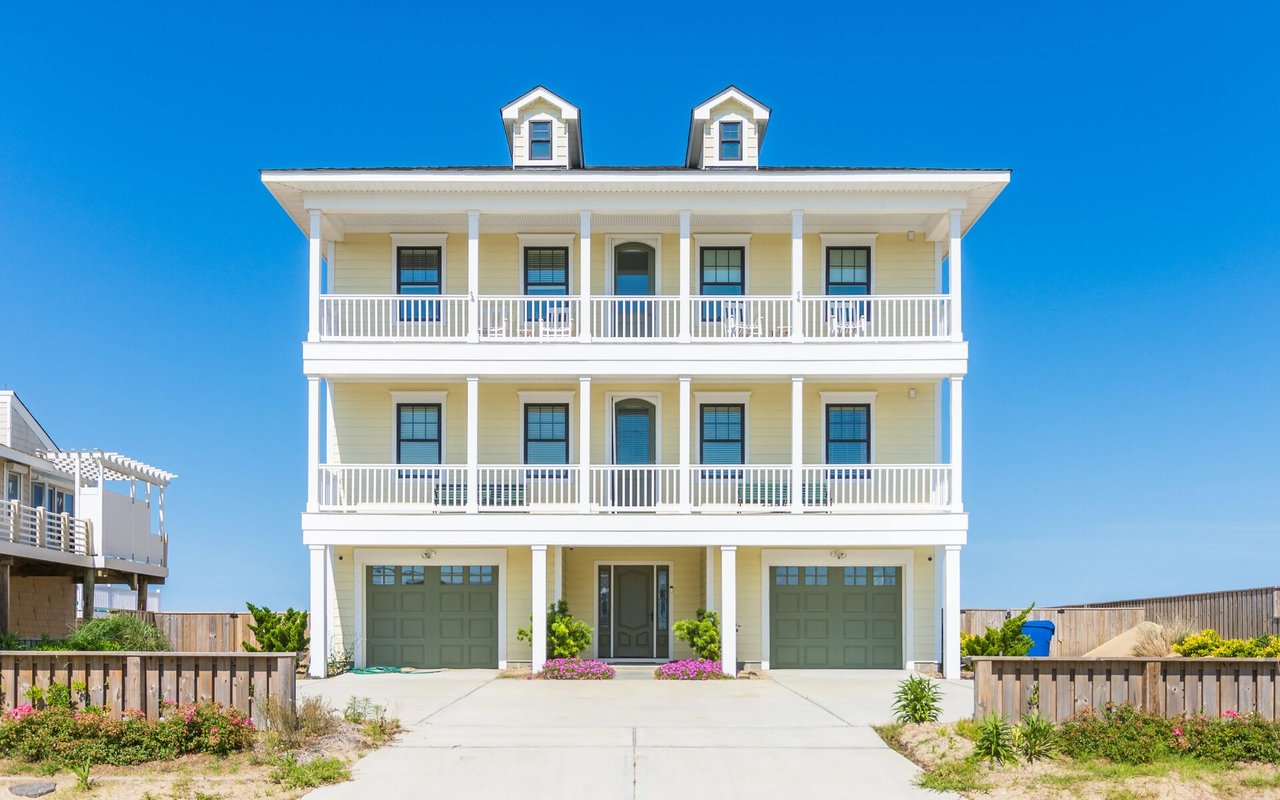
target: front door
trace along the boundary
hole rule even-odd
[[[666,565],[619,565],[600,565],[598,579],[599,601],[597,623],[597,649],[599,657],[609,659],[664,659],[670,656],[669,617],[670,567]]]

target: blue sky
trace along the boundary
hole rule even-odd
[[[243,603],[306,604],[306,560],[297,524],[304,497],[305,390],[298,344],[305,332],[305,240],[257,181],[259,167],[501,163],[507,155],[497,108],[532,85],[542,82],[583,108],[586,157],[590,164],[679,163],[691,105],[734,82],[772,106],[767,163],[1013,168],[1015,180],[966,240],[965,330],[973,345],[966,395],[966,501],[971,513],[971,543],[964,553],[966,606],[998,606],[1106,599],[1276,583],[1280,546],[1280,422],[1280,319],[1279,64],[1271,38],[1280,21],[1275,4],[887,4],[733,6],[742,13],[731,37],[716,33],[710,5],[559,4],[527,45],[519,34],[530,4],[309,4],[23,5],[7,10],[0,45],[0,387],[15,388],[61,445],[119,449],[181,474],[168,497],[173,572],[163,600],[168,609],[239,609]]]

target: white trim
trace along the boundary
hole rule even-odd
[[[446,244],[448,233],[391,233],[391,293],[395,293],[398,283],[398,248],[403,247],[439,247],[441,256],[440,265],[440,287],[442,295],[447,294],[447,248]]]
[[[702,297],[702,271],[701,248],[738,247],[743,248],[743,297],[750,295],[750,241],[752,234],[748,233],[716,234],[700,234],[696,233],[692,235],[693,265],[692,285],[690,289],[691,297]]]
[[[772,566],[824,566],[833,567],[856,566],[896,566],[902,570],[903,652],[903,669],[912,669],[914,665],[914,602],[914,549],[863,549],[850,547],[833,551],[810,549],[762,549],[761,554],[761,637],[761,668],[769,670],[770,638],[769,614],[770,608],[770,590],[769,571]],[[832,552],[844,553],[846,558],[839,558]]]
[[[878,274],[876,254],[876,240],[879,233],[820,233],[822,256],[820,266],[823,292],[826,293],[828,261],[827,250],[833,247],[840,247],[863,246],[869,247],[868,271],[869,283],[868,292],[873,295],[877,293],[877,278]]]
[[[629,392],[607,391],[605,395],[606,421],[605,430],[606,434],[605,451],[606,464],[613,465],[615,456],[615,406],[617,402],[633,399],[642,400],[651,403],[654,407],[654,464],[663,464],[662,451],[662,392]]]
[[[423,556],[431,547],[403,548],[362,548],[356,547],[352,557],[352,567],[355,571],[354,626],[353,647],[356,668],[365,666],[364,634],[367,585],[365,574],[366,567],[373,565],[409,565],[450,566],[489,565],[498,567],[498,669],[505,669],[507,664],[507,610],[506,606],[507,586],[507,550],[503,548],[460,548],[435,550],[432,558],[426,560]]]
[[[750,391],[738,391],[736,392],[693,392],[694,400],[692,434],[690,445],[693,450],[690,456],[692,464],[701,464],[701,420],[700,407],[704,404],[743,404],[743,465],[751,464],[750,438]]]
[[[397,459],[397,448],[399,432],[398,404],[440,404],[440,464],[448,464],[446,440],[447,391],[390,391],[392,435],[391,440],[391,452],[387,463],[392,464],[399,463]]]
[[[520,430],[519,437],[519,461],[523,461],[527,448],[527,430],[525,424],[525,406],[529,404],[552,403],[564,403],[568,405],[568,415],[566,421],[567,464],[578,464],[578,454],[573,436],[581,434],[574,430],[578,404],[576,400],[577,391],[517,391],[519,409],[517,423]]]
[[[517,233],[518,243],[518,280],[521,293],[525,290],[525,276],[526,266],[524,254],[526,248],[557,247],[565,247],[567,252],[566,275],[566,296],[573,296],[576,292],[574,244],[578,237],[578,233]]]
[[[13,390],[2,390],[0,394],[0,398],[8,398],[8,407],[19,416],[42,442],[47,450],[56,450],[60,449]]]
[[[668,567],[668,647],[666,659],[671,661],[674,650],[674,635],[672,628],[674,621],[672,596],[673,592],[672,579],[674,572],[674,561],[666,560],[595,560],[591,576],[592,595],[593,657],[600,658],[599,611],[599,570],[601,566],[655,566],[654,577],[655,584],[657,579],[656,567],[663,566]],[[635,663],[662,660],[664,656],[656,655],[650,658],[623,658],[609,657],[608,662]],[[654,605],[654,617],[655,653],[656,651],[656,607],[657,599],[655,586]],[[614,591],[612,571],[610,593]],[[611,614],[613,609],[611,594],[610,604]]]
[[[822,437],[821,444],[823,461],[825,461],[828,440],[827,431],[828,418],[826,412],[826,407],[831,404],[867,404],[869,408],[870,418],[869,422],[870,444],[868,456],[870,465],[877,463],[876,454],[877,441],[879,437],[876,430],[878,416],[876,412],[876,401],[877,391],[819,391],[821,411]]]
[[[605,284],[602,288],[601,295],[615,295],[614,270],[615,263],[614,252],[617,246],[630,243],[637,243],[646,245],[654,249],[654,271],[653,296],[662,294],[662,234],[641,234],[637,235],[617,234],[605,234]]]

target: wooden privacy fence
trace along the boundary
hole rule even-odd
[[[1251,638],[1264,634],[1280,635],[1280,586],[1150,598],[1102,603],[1082,604],[1080,608],[1140,607],[1145,611],[1147,619],[1154,621],[1181,619],[1190,620],[1198,629],[1212,628],[1225,638]]]
[[[111,613],[140,617],[153,624],[163,632],[176,652],[214,652],[229,653],[242,652],[245,640],[257,646],[257,641],[249,629],[249,625],[253,624],[253,616],[247,612],[161,612],[118,610]]]
[[[293,705],[296,691],[296,660],[294,654],[49,651],[0,651],[0,712],[30,702],[24,694],[33,686],[43,689],[58,683],[71,687],[74,681],[84,681],[88,691],[87,704],[103,707],[117,720],[127,710],[142,710],[148,718],[158,718],[162,700],[184,703],[211,701],[238,709],[259,723],[267,698]]]
[[[1028,620],[1049,620],[1055,624],[1055,632],[1050,648],[1050,657],[1074,658],[1079,657],[1147,619],[1142,608],[1113,608],[1036,608],[1028,615]],[[961,631],[967,634],[980,635],[990,627],[997,627],[1022,610],[990,609],[964,609],[961,613]]]
[[[1086,706],[1101,710],[1107,703],[1126,704],[1155,715],[1174,716],[1182,713],[1218,716],[1229,709],[1244,714],[1256,711],[1268,720],[1280,720],[1280,659],[1208,658],[1129,658],[1081,659],[974,657],[976,719],[993,712],[1015,722],[1028,712],[1033,693],[1038,691],[1040,713],[1049,720],[1062,723]]]

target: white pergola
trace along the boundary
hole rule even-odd
[[[39,455],[59,469],[74,476],[77,494],[82,486],[95,485],[101,486],[103,481],[114,480],[130,482],[130,499],[137,497],[137,484],[140,480],[146,485],[146,502],[151,502],[151,487],[157,487],[158,528],[161,535],[165,535],[164,489],[177,475],[116,452],[97,450],[57,450],[53,451],[39,451]]]

